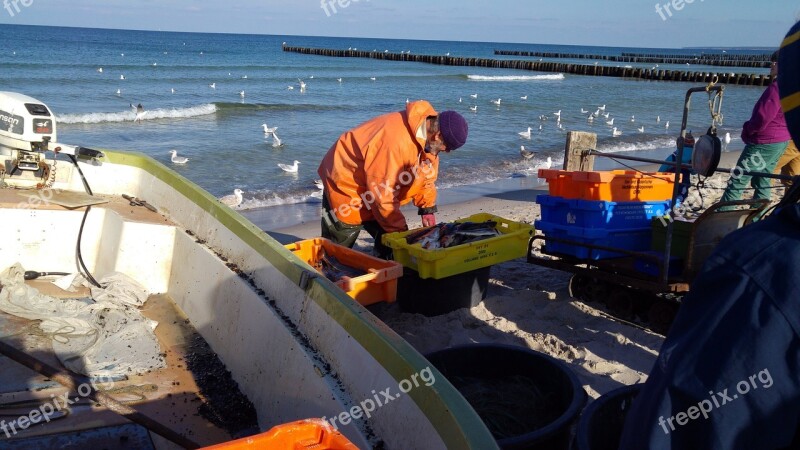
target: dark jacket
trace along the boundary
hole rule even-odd
[[[797,434],[800,421],[800,205],[792,205],[779,213],[728,235],[709,259],[684,300],[647,381],[628,412],[620,450],[661,449],[744,450],[757,449],[800,448],[800,439]]]

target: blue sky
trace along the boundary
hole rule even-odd
[[[793,0],[504,0],[479,1],[459,0],[324,0],[326,7],[318,0],[70,0],[0,0],[5,2],[0,13],[0,23],[181,31],[429,39],[670,48],[692,46],[726,47],[745,46],[776,47],[787,30],[800,16],[800,2]]]

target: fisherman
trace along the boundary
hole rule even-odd
[[[323,210],[321,222],[322,236],[338,244],[352,247],[363,228],[375,239],[374,252],[380,258],[391,259],[391,250],[380,241],[383,234],[408,230],[406,219],[400,210],[400,206],[412,201],[421,216],[423,226],[435,225],[437,191],[435,185],[438,174],[440,152],[449,152],[463,146],[467,139],[469,125],[460,114],[454,111],[444,111],[439,115],[429,102],[423,100],[408,103],[405,110],[378,116],[341,135],[324,157],[318,170],[323,186]]]
[[[647,380],[628,411],[619,449],[625,450],[660,449],[746,450],[753,449],[800,449],[800,304],[797,297],[800,285],[800,186],[795,183],[771,216],[727,235],[709,258],[684,299]],[[786,36],[780,52],[780,96],[788,127],[795,142],[800,142],[800,43],[800,23],[796,23]]]

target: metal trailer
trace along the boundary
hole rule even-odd
[[[703,263],[720,241],[729,233],[750,223],[768,207],[770,201],[759,199],[716,203],[708,208],[692,223],[688,238],[686,253],[682,263],[676,268],[677,261],[671,259],[674,225],[671,213],[668,217],[663,254],[654,254],[585,243],[537,234],[529,240],[527,258],[529,263],[572,273],[569,285],[570,295],[575,299],[603,302],[618,320],[629,321],[637,317],[648,322],[651,330],[666,334],[678,309],[682,297],[690,288]],[[671,205],[675,205],[679,192],[679,176],[682,169],[709,176],[715,172],[731,172],[731,169],[717,167],[720,154],[719,140],[716,136],[716,125],[722,121],[721,109],[724,87],[711,84],[706,87],[690,88],[686,94],[681,130],[678,140],[675,163],[615,154],[606,154],[593,149],[581,150],[571,156],[582,160],[573,167],[591,170],[593,156],[642,162],[672,165],[676,174]],[[691,165],[682,163],[691,94],[707,91],[712,123],[701,147],[695,146]],[[625,256],[609,259],[583,259],[558,253],[542,252],[544,256],[536,256],[533,244],[538,241],[562,243],[593,250],[612,251]],[[649,274],[637,269],[637,260],[649,262],[659,275]],[[780,179],[791,179],[787,176],[747,171],[740,171],[744,174]]]

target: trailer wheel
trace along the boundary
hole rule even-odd
[[[625,320],[630,320],[634,319],[634,315],[636,303],[637,300],[634,291],[628,288],[620,287],[612,289],[605,302],[609,310],[615,315]]]
[[[678,311],[679,305],[675,302],[663,299],[657,299],[652,305],[649,312],[650,329],[665,335],[667,334]]]
[[[592,282],[592,278],[582,274],[573,274],[569,281],[569,295],[573,298],[580,300],[586,300],[588,292],[589,286]]]

